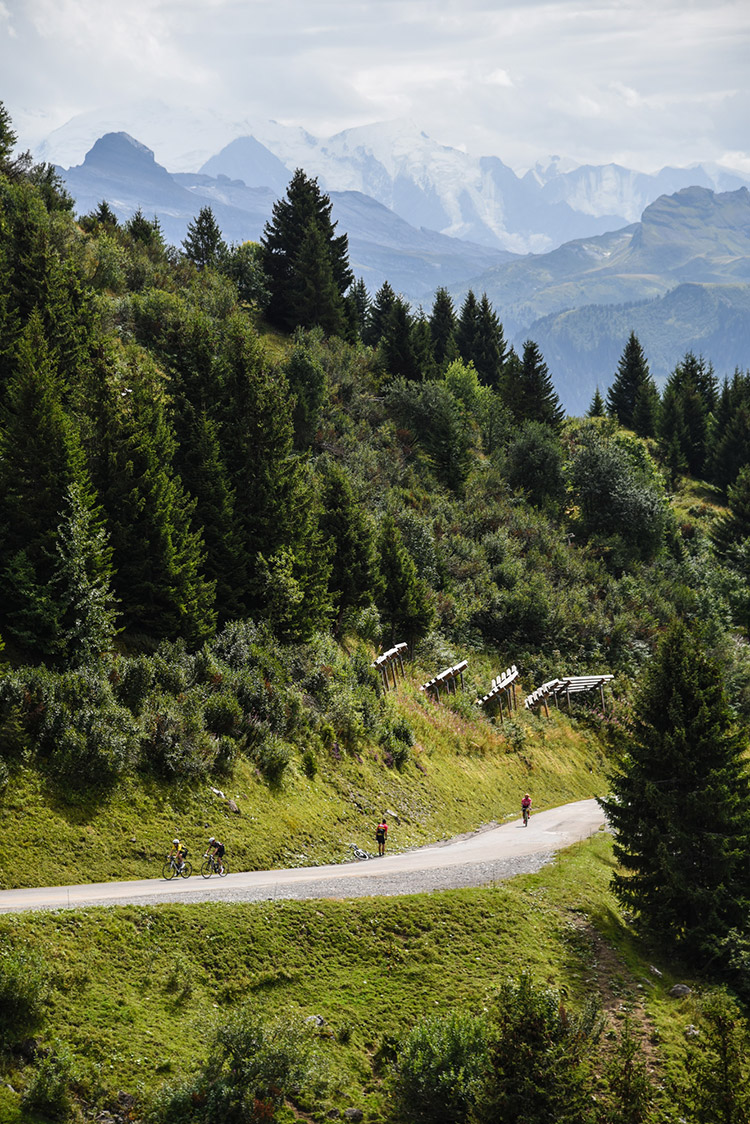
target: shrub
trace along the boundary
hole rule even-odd
[[[314,1082],[320,1071],[320,1058],[316,1052],[313,1032],[300,1020],[280,1017],[264,1024],[255,1012],[245,1006],[216,1030],[207,1063],[193,1084],[181,1086],[163,1093],[155,1104],[151,1119],[159,1124],[255,1124],[276,1119],[276,1111],[287,1096]]]
[[[397,1048],[397,1057],[392,1069],[390,1083],[394,1100],[407,1119],[417,1124],[459,1124],[466,1120],[478,1094],[486,1050],[486,1020],[455,1010],[447,1016],[431,1016],[420,1021],[405,1037]]]
[[[290,747],[279,737],[269,733],[252,748],[251,755],[252,759],[269,784],[276,785],[280,783],[284,773],[291,762],[292,754]]]
[[[22,1107],[36,1113],[40,1113],[47,1119],[58,1121],[68,1120],[72,1116],[73,1102],[71,1094],[71,1085],[73,1078],[74,1063],[72,1055],[65,1046],[51,1051],[39,1064],[27,1089],[22,1098]]]
[[[24,950],[11,948],[0,949],[0,1047],[5,1049],[27,1037],[39,1028],[43,1021],[45,1003],[48,991],[48,983],[41,959]]]
[[[140,715],[153,687],[154,679],[154,669],[148,657],[142,655],[124,661],[115,669],[119,677],[115,690],[116,697],[136,715]]]
[[[560,995],[551,989],[536,986],[525,972],[517,981],[509,980],[501,986],[491,1021],[487,1068],[482,1091],[477,1102],[477,1124],[493,1124],[498,1120],[533,1120],[535,1124],[590,1124],[593,1120],[592,1086],[590,1056],[600,1030],[600,1021],[595,1005],[589,1004],[579,1016],[568,1011],[563,1004]]]
[[[238,701],[234,695],[223,693],[212,696],[204,705],[204,720],[207,729],[216,735],[234,735],[239,728],[242,718],[242,710]]]
[[[55,779],[80,787],[107,785],[129,770],[138,761],[139,731],[130,711],[117,702],[110,681],[96,671],[85,669],[57,674],[41,667],[27,671],[26,711],[28,727],[41,757],[46,760]]]

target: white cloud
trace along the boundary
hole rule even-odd
[[[750,4],[745,0],[621,0],[615,5],[569,0],[462,0],[365,0],[118,0],[0,0],[0,69],[3,74],[3,98],[18,130],[39,130],[42,117],[54,124],[99,105],[153,97],[179,106],[201,106],[225,118],[281,118],[322,134],[385,117],[406,116],[441,141],[496,155],[515,166],[528,165],[552,151],[601,164],[624,154],[639,167],[719,158],[728,151],[748,152],[748,140],[741,136],[741,116],[750,96]]]

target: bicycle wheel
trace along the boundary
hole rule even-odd
[[[182,869],[180,873],[183,878],[187,878],[191,876],[192,872],[192,865],[189,861],[185,861]]]
[[[225,860],[222,860],[222,867],[219,871],[220,877],[224,877],[229,873],[227,864]]]
[[[166,861],[162,869],[162,874],[164,878],[168,880],[174,877],[176,873],[176,869],[174,865],[171,861]]]
[[[202,864],[200,870],[201,875],[205,878],[210,878],[213,871],[213,866],[210,860],[206,859]]]

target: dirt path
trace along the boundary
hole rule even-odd
[[[526,829],[520,820],[480,830],[439,844],[369,860],[335,865],[229,874],[225,879],[194,877],[169,881],[159,879],[0,891],[0,913],[75,908],[99,905],[150,904],[167,901],[253,901],[277,898],[339,898],[403,894],[487,883],[538,869],[552,858],[555,852],[596,832],[604,823],[604,815],[595,800],[584,800],[533,814]]]

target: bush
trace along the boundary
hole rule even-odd
[[[204,706],[204,720],[207,729],[215,735],[235,735],[240,725],[242,718],[242,710],[239,703],[234,695],[222,693],[211,696]]]
[[[292,754],[290,747],[280,738],[273,734],[268,734],[252,748],[251,757],[268,783],[272,785],[278,785],[291,762]]]
[[[72,1055],[65,1046],[51,1051],[39,1064],[27,1089],[22,1098],[22,1107],[52,1120],[59,1121],[67,1120],[71,1117],[73,1109],[73,1100],[71,1096],[71,1085],[73,1078],[74,1063]]]
[[[494,1124],[499,1120],[533,1120],[535,1124],[590,1124],[593,1120],[592,1084],[590,1056],[601,1029],[596,1007],[590,1003],[579,1016],[565,1009],[559,994],[551,989],[536,986],[526,972],[517,981],[508,980],[500,989],[491,1021],[487,1068],[482,1091],[477,1102],[477,1124]]]
[[[420,1021],[406,1036],[397,1048],[397,1058],[392,1068],[390,1083],[394,1100],[407,1119],[417,1124],[459,1124],[466,1120],[478,1094],[487,1045],[486,1020],[456,1010],[446,1016],[431,1016]]]
[[[113,782],[136,764],[139,747],[139,731],[130,711],[117,702],[110,681],[97,672],[86,669],[57,674],[41,667],[28,671],[26,699],[27,723],[40,756],[46,760],[55,779],[80,787],[105,785]]]
[[[0,1047],[5,1049],[34,1033],[42,1025],[48,989],[47,977],[41,959],[23,950],[10,948],[0,950]]]
[[[165,1091],[155,1104],[151,1119],[157,1124],[254,1124],[276,1119],[276,1111],[289,1095],[312,1083],[319,1074],[320,1060],[316,1052],[313,1033],[302,1021],[279,1017],[268,1023],[263,1023],[255,1012],[245,1006],[215,1031],[208,1062],[194,1083]]]
[[[167,778],[199,776],[213,765],[216,755],[216,742],[204,728],[200,701],[194,697],[184,697],[178,701],[165,697],[154,700],[150,709],[144,716],[144,731],[143,752],[146,763],[156,774]]]

